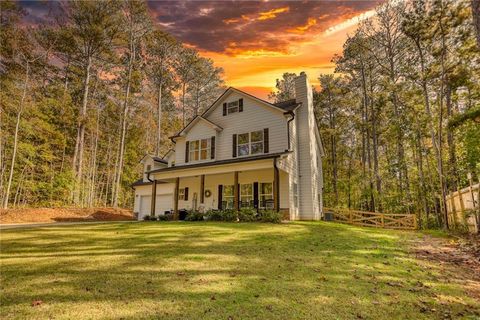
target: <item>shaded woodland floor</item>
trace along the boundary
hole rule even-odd
[[[56,222],[70,222],[93,221],[114,221],[133,220],[134,218],[131,210],[118,208],[112,208],[104,207],[102,208],[34,208],[4,209],[0,209],[0,224],[33,223]]]
[[[81,225],[18,230],[5,230],[1,232],[0,318],[7,319],[224,319],[472,319],[480,318],[479,281],[470,266],[432,258],[421,245],[448,244],[449,239],[440,239],[417,232],[373,229],[323,222],[296,222],[283,224],[184,222],[141,222],[129,224],[119,223]]]

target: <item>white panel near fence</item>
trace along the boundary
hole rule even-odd
[[[474,212],[479,206],[478,190],[480,186],[480,183],[475,184],[470,187],[464,188],[456,192],[451,193],[447,195],[446,199],[447,203],[447,211],[449,215],[449,223],[456,225],[463,225],[468,228],[468,232],[474,233],[478,232],[478,222]]]

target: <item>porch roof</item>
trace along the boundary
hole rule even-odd
[[[265,154],[255,156],[235,158],[216,161],[210,162],[197,163],[188,165],[175,166],[164,168],[157,169],[146,172],[149,174],[172,172],[199,168],[216,167],[224,165],[236,164],[261,160],[265,160],[277,158],[284,155],[290,154],[293,151],[286,151],[282,152]]]

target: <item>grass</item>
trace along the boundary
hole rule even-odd
[[[268,224],[149,222],[66,226],[19,230],[6,230],[1,232],[1,284],[0,319],[212,319],[296,319],[421,319],[444,318],[446,314],[455,318],[476,319],[479,315],[480,303],[467,296],[461,283],[445,280],[452,271],[433,263],[417,260],[408,252],[409,240],[418,240],[419,235],[413,232],[369,229],[324,222],[300,222],[276,225]],[[41,301],[40,305],[32,306],[32,301]]]

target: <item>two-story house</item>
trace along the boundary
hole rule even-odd
[[[135,191],[134,211],[138,213],[139,219],[149,214],[160,215],[170,212],[177,213],[181,210],[201,210],[250,207],[261,209],[271,209],[283,212],[286,219],[297,220],[319,220],[322,215],[322,163],[323,149],[313,110],[312,88],[308,83],[306,74],[302,72],[295,80],[295,99],[273,104],[236,89],[230,87],[201,115],[197,116],[177,134],[171,138],[176,146],[162,158],[146,156],[141,161],[144,166],[144,177],[133,184]]]

